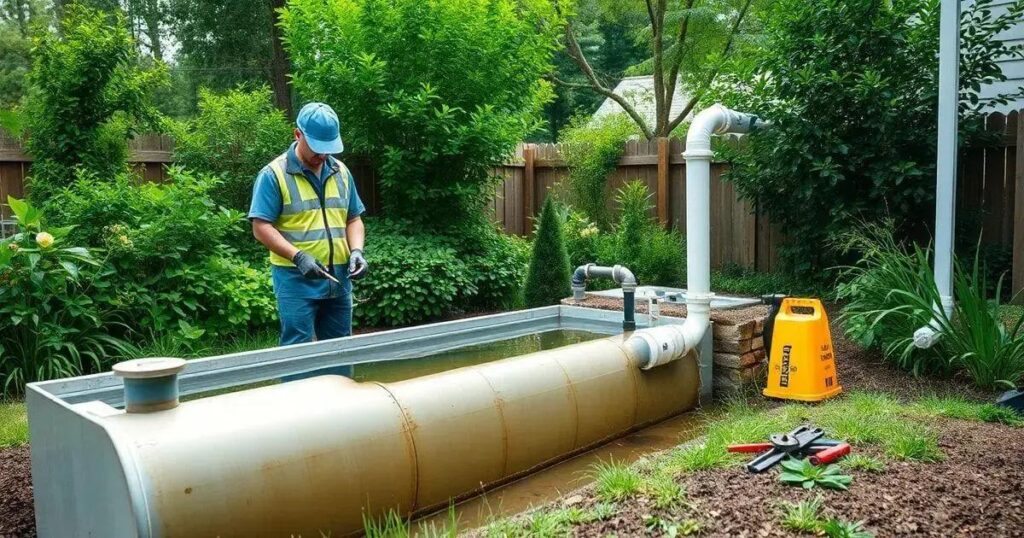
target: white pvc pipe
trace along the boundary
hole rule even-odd
[[[670,325],[636,331],[626,343],[644,359],[640,368],[647,369],[681,358],[699,346],[710,323],[710,303],[714,295],[710,289],[710,166],[713,155],[711,148],[711,135],[728,133],[746,133],[753,129],[759,119],[750,115],[730,110],[719,103],[697,114],[688,131],[684,156],[686,163],[687,313],[685,322],[681,325]]]
[[[941,0],[939,61],[937,167],[934,279],[940,296],[941,304],[934,305],[935,317],[929,324],[915,331],[913,341],[918,348],[929,348],[938,341],[941,324],[937,318],[945,313],[946,320],[951,316],[954,303],[953,294],[953,233],[955,221],[955,183],[957,166],[958,136],[958,87],[960,38],[959,34],[960,0]]]

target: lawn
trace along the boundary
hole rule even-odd
[[[28,442],[28,426],[26,410],[24,403],[20,402],[2,402],[0,405],[0,448],[4,448],[22,445]]]

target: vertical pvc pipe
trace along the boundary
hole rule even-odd
[[[934,305],[935,315],[929,324],[916,330],[913,336],[914,345],[919,348],[931,348],[938,340],[942,323],[937,319],[945,313],[946,318],[951,316],[954,303],[953,292],[953,235],[955,224],[955,190],[958,144],[958,112],[960,29],[960,0],[941,0],[938,97],[938,133],[937,138],[934,278],[941,303]]]
[[[960,38],[959,34],[960,0],[941,0],[939,67],[937,165],[935,259],[934,276],[944,307],[952,307],[952,275],[953,234],[955,219],[955,184],[957,165],[958,139],[958,84]]]
[[[692,151],[688,149],[686,156],[686,196],[687,204],[686,225],[687,297],[710,293],[710,220],[709,216],[710,200],[710,168],[711,152]]]

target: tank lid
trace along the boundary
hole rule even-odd
[[[186,363],[185,359],[165,357],[149,358],[135,359],[118,363],[113,366],[114,375],[128,379],[144,379],[164,377],[176,375],[185,367]]]

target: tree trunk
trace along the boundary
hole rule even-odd
[[[161,17],[159,0],[144,0],[142,7],[143,11],[142,16],[144,22],[146,26],[146,33],[150,43],[150,51],[154,59],[163,62],[160,27]]]
[[[271,18],[272,24],[271,29],[272,51],[270,66],[270,78],[276,106],[285,112],[289,120],[294,117],[292,102],[291,89],[288,83],[289,63],[283,44],[281,32],[278,26],[279,18],[278,10],[284,7],[286,0],[270,0]]]

